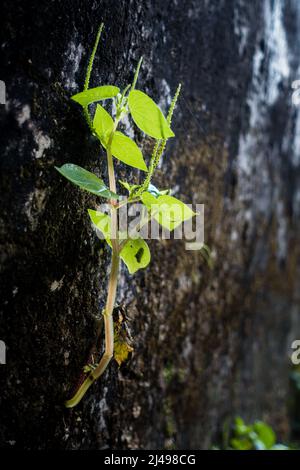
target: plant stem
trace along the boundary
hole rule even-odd
[[[114,338],[113,313],[118,281],[119,261],[119,254],[113,250],[112,255],[111,269],[108,287],[108,291],[106,305],[104,313],[105,344],[105,351],[96,369],[89,373],[88,377],[86,378],[73,397],[65,403],[66,408],[70,408],[75,407],[81,400],[89,388],[104,372],[113,356],[114,346]]]
[[[116,193],[116,185],[114,168],[112,155],[111,148],[113,137],[118,125],[118,119],[116,119],[114,125],[113,129],[110,135],[107,146],[107,161],[108,169],[109,183],[110,191]],[[118,245],[118,219],[116,207],[117,203],[115,200],[110,200],[111,208],[111,232],[112,249],[117,253],[119,252]]]
[[[112,254],[111,269],[109,282],[108,287],[108,292],[105,310],[104,315],[105,339],[105,351],[98,365],[95,370],[91,374],[93,380],[91,383],[96,380],[102,375],[110,361],[113,355],[114,349],[114,338],[113,315],[113,310],[115,302],[118,281],[119,263],[119,254],[113,250]]]
[[[112,246],[112,256],[106,304],[103,316],[104,316],[105,350],[103,355],[97,367],[92,371],[89,374],[72,398],[65,403],[66,408],[71,408],[77,405],[83,397],[89,388],[104,372],[113,356],[114,348],[114,336],[113,313],[117,289],[120,258],[119,254],[120,248],[118,238],[118,225],[117,210],[115,207],[116,202],[111,199],[111,222],[112,232],[111,236]],[[111,192],[116,192],[116,186],[114,169],[111,148],[114,133],[116,130],[118,123],[118,118],[116,120],[107,145],[107,156],[109,180],[109,184]]]
[[[143,59],[143,57],[141,57],[138,63],[135,73],[133,82],[131,88],[131,90],[134,90],[135,88],[139,73],[140,69]]]
[[[117,210],[125,206],[139,201],[141,199],[139,198],[135,198],[131,199],[127,198],[128,199],[124,200],[119,203],[117,203],[115,207]]]

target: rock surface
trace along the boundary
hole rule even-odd
[[[1,34],[1,79],[6,83],[6,106],[0,106],[1,189],[0,252],[1,339],[7,344],[7,365],[0,365],[1,389],[0,446],[22,449],[46,449],[207,448],[217,441],[223,424],[238,413],[247,419],[263,418],[272,424],[283,439],[288,434],[287,401],[290,344],[300,336],[299,305],[300,114],[292,102],[291,82],[300,77],[300,9],[298,0],[181,0],[71,1],[16,1],[3,4]],[[116,314],[122,313],[128,337],[132,337],[134,353],[120,368],[114,362],[101,380],[95,384],[83,402],[71,412],[62,406],[95,338],[95,324],[105,300],[109,251],[91,229],[85,209],[96,207],[95,197],[84,194],[62,179],[53,168],[69,161],[106,176],[105,161],[70,96],[82,89],[85,68],[98,26],[103,20],[106,27],[95,62],[91,85],[112,83],[123,87],[130,82],[139,56],[145,56],[139,84],[165,108],[180,81],[184,90],[174,119],[175,141],[169,146],[154,183],[171,189],[186,202],[205,203],[206,243],[212,248],[214,265],[210,270],[199,253],[186,251],[182,241],[151,242],[152,262],[150,267],[132,278],[122,269]],[[135,178],[121,164],[118,175]]]

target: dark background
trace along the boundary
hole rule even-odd
[[[1,24],[0,79],[6,82],[7,104],[0,107],[1,212],[0,217],[0,282],[1,314],[0,337],[7,344],[7,365],[0,365],[0,446],[21,449],[116,449],[207,448],[218,440],[224,424],[239,413],[247,420],[263,419],[272,424],[281,439],[289,437],[289,357],[292,340],[300,338],[299,313],[299,239],[300,122],[298,109],[292,105],[291,81],[300,77],[300,4],[295,0],[213,0],[33,1],[11,1],[2,4]],[[184,85],[173,123],[176,139],[169,146],[154,182],[158,187],[171,187],[184,202],[205,203],[206,242],[212,250],[214,266],[211,270],[198,252],[186,252],[183,241],[151,242],[152,262],[148,269],[132,277],[122,268],[116,315],[122,312],[124,329],[135,350],[128,361],[119,368],[115,361],[78,407],[68,411],[63,406],[95,340],[96,322],[105,301],[109,250],[93,233],[85,209],[96,207],[96,198],[71,186],[53,168],[70,161],[106,177],[105,160],[75,104],[68,98],[82,89],[87,62],[100,21],[106,24],[95,62],[91,85],[114,84],[123,87],[131,82],[139,56],[145,56],[138,84],[165,108],[179,81]],[[138,176],[118,164],[118,176],[138,181]]]

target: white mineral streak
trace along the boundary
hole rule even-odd
[[[71,41],[68,46],[67,50],[65,54],[65,65],[62,73],[63,87],[68,90],[73,91],[77,89],[78,85],[76,81],[76,75],[79,70],[83,53],[84,53],[84,48],[79,42],[78,46],[75,41]]]
[[[51,146],[51,139],[45,134],[40,130],[39,130],[34,127],[32,129],[35,142],[37,146],[38,147],[33,150],[34,157],[38,159],[43,157],[45,150],[50,148]]]
[[[31,109],[29,104],[25,104],[19,110],[15,111],[15,118],[19,126],[23,127],[25,124],[30,131],[31,131],[36,145],[32,152],[33,156],[38,159],[43,157],[45,150],[51,148],[52,142],[49,136],[44,132],[38,128],[37,124],[31,119]],[[7,102],[7,110],[16,110],[20,107],[20,103],[16,100]]]
[[[264,0],[264,26],[262,36],[257,38],[257,44],[253,59],[253,67],[252,82],[248,90],[247,104],[250,110],[249,126],[246,134],[240,134],[237,162],[238,182],[238,195],[240,203],[240,207],[237,220],[242,223],[246,221],[245,215],[246,209],[251,212],[247,219],[249,235],[257,230],[261,216],[266,219],[273,212],[277,218],[278,222],[277,236],[278,240],[278,257],[285,257],[287,245],[287,231],[284,220],[285,216],[283,208],[282,195],[280,189],[274,191],[274,179],[279,181],[278,176],[271,176],[269,169],[269,159],[272,159],[276,173],[279,165],[275,162],[279,160],[278,149],[267,153],[268,144],[265,140],[266,128],[269,116],[267,112],[277,101],[280,95],[280,88],[281,84],[288,86],[291,74],[288,51],[288,45],[283,22],[283,0]],[[297,123],[298,138],[294,145],[296,152],[300,149],[299,135],[300,131],[299,117]],[[243,34],[240,41],[244,41]],[[260,47],[263,42],[264,48]]]

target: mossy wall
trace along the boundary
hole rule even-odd
[[[40,449],[208,448],[217,439],[224,422],[239,413],[246,419],[264,418],[271,423],[283,438],[288,435],[287,400],[290,344],[299,336],[299,189],[300,169],[299,110],[291,104],[291,82],[300,76],[300,9],[297,0],[226,0],[171,0],[17,1],[4,3],[1,19],[0,79],[6,81],[7,106],[0,106],[1,203],[0,226],[0,280],[1,316],[0,337],[7,345],[7,365],[0,365],[1,391],[0,431],[1,447]],[[166,109],[179,81],[184,85],[174,121],[175,139],[168,147],[154,183],[161,187],[169,187],[187,203],[205,203],[206,243],[211,247],[214,265],[211,270],[198,252],[186,251],[183,241],[151,242],[152,264],[133,278],[122,268],[116,313],[124,317],[123,327],[135,350],[128,361],[119,368],[115,361],[78,407],[68,411],[62,406],[76,380],[94,341],[97,323],[105,298],[109,251],[91,229],[86,209],[96,207],[96,199],[76,189],[57,174],[53,168],[72,161],[107,178],[104,157],[70,96],[82,89],[85,69],[98,26],[102,20],[106,27],[95,62],[91,85],[112,83],[123,87],[130,83],[139,56],[145,57],[138,84]],[[120,177],[137,178],[121,164],[116,167]]]

